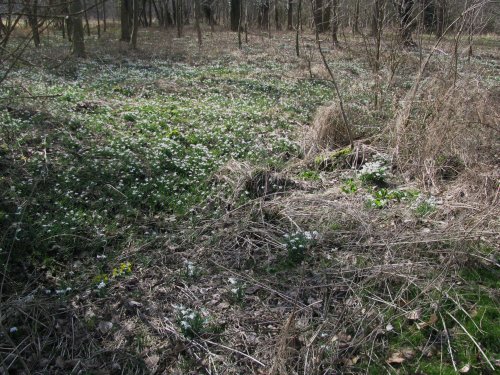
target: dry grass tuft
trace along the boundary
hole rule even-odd
[[[349,138],[348,133],[342,118],[342,113],[340,107],[336,102],[329,105],[321,107],[317,110],[311,129],[307,129],[307,133],[304,138],[304,143],[303,147],[306,154],[312,154],[325,149],[338,148],[349,145]]]
[[[491,199],[495,194],[496,187],[490,181],[500,178],[494,165],[498,165],[499,127],[500,116],[496,104],[500,96],[498,89],[485,87],[475,80],[469,79],[462,79],[452,86],[434,78],[424,83],[414,103],[410,115],[403,126],[397,126],[398,151],[399,167],[411,177],[420,179],[426,187],[439,192],[446,181],[458,181],[460,177],[468,178],[469,190],[478,192],[481,198]]]

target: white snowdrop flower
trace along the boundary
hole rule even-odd
[[[237,288],[233,288],[232,290],[231,288],[231,292],[234,294],[237,294],[238,293],[238,289]]]
[[[105,287],[107,285],[103,282],[105,281],[101,281],[97,286],[97,289],[101,289]]]
[[[16,333],[18,330],[18,328],[16,327],[12,327],[9,329],[9,333]]]
[[[106,259],[107,257],[107,256],[103,254],[101,255],[98,254],[96,257],[98,259]]]
[[[234,285],[235,283],[236,285],[237,281],[236,279],[231,277],[231,278],[228,279],[229,283]]]

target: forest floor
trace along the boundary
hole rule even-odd
[[[175,39],[172,32],[154,29],[140,33],[137,52],[118,42],[114,33],[87,40],[88,58],[77,61],[67,57],[67,43],[54,34],[37,52],[26,52],[33,65],[15,67],[0,87],[0,256],[2,267],[0,322],[0,373],[101,374],[412,374],[497,373],[500,365],[500,313],[498,121],[500,61],[498,36],[481,36],[470,60],[462,50],[455,60],[451,41],[444,41],[429,61],[420,81],[416,73],[435,42],[430,35],[422,41],[422,50],[401,51],[384,44],[380,72],[372,73],[373,46],[350,36],[341,42],[342,49],[331,49],[328,40],[323,41],[326,57],[338,83],[355,137],[354,148],[348,147],[333,88],[312,36],[303,37],[300,57],[295,56],[294,33],[279,33],[269,38],[252,34],[239,51],[236,33],[206,33],[200,50],[192,33]],[[327,122],[334,130],[328,143],[320,129]]]

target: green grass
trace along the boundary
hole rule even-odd
[[[73,69],[69,76],[52,71],[21,69],[11,73],[12,82],[22,79],[25,87],[34,94],[57,95],[40,106],[35,105],[29,110],[0,111],[0,131],[2,163],[0,182],[3,202],[0,206],[0,228],[8,234],[0,245],[4,249],[12,248],[14,257],[34,256],[38,260],[47,256],[64,259],[85,251],[97,252],[112,249],[131,238],[152,239],[166,229],[152,218],[166,214],[187,215],[191,207],[207,199],[213,193],[212,174],[228,160],[235,159],[278,166],[283,163],[282,155],[299,156],[299,149],[291,123],[304,122],[311,118],[314,107],[332,97],[330,88],[322,82],[294,81],[288,83],[273,77],[280,66],[273,66],[268,79],[261,74],[255,79],[256,66],[241,64],[222,65],[218,62],[199,67],[157,61],[120,64],[87,61]],[[3,85],[2,96],[21,94],[14,86]],[[316,175],[303,177],[316,179]]]
[[[477,374],[484,373],[490,369],[483,356],[469,336],[470,334],[479,344],[489,360],[493,362],[500,354],[500,345],[498,339],[500,335],[500,314],[498,298],[491,294],[491,290],[497,290],[498,276],[498,270],[484,266],[468,267],[462,271],[462,277],[466,281],[465,285],[455,287],[449,296],[429,295],[434,301],[437,311],[430,308],[423,311],[419,322],[432,322],[431,315],[435,314],[436,321],[429,325],[419,328],[415,321],[411,321],[402,316],[390,321],[395,330],[387,334],[388,349],[384,356],[405,348],[409,348],[415,351],[415,356],[399,365],[392,365],[405,373],[415,373],[419,371],[429,374],[454,374],[453,361],[459,369],[469,364],[472,368],[470,373]],[[432,348],[429,355],[424,353],[423,348]],[[395,311],[387,312],[388,317],[396,316]],[[453,360],[449,354],[449,345],[451,345],[453,356]],[[449,335],[449,343],[444,333],[446,328]]]

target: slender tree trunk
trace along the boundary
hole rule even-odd
[[[281,30],[281,26],[279,14],[279,7],[278,0],[275,0],[274,4],[275,12],[275,24],[276,30]]]
[[[436,37],[439,38],[443,35],[446,26],[445,24],[447,4],[446,0],[436,0],[436,9],[435,13],[436,23]]]
[[[34,0],[32,6],[30,10],[30,14],[28,17],[28,22],[30,26],[31,27],[33,40],[35,47],[39,47],[41,43],[40,38],[38,19],[38,0]]]
[[[380,13],[381,4],[381,0],[374,0],[373,4],[371,28],[371,34],[374,38],[377,34],[378,28],[378,16]]]
[[[152,10],[152,6],[153,0],[149,0],[148,7],[149,24],[150,27],[152,27],[152,18],[153,18],[152,14],[153,14]]]
[[[103,14],[103,31],[105,32],[107,31],[107,27],[106,6],[106,2],[107,1],[103,0],[102,4]]]
[[[82,14],[82,4],[81,0],[71,0],[70,7],[70,13],[72,33],[73,47],[73,55],[77,57],[85,57],[84,31],[83,25]]]
[[[202,43],[202,35],[200,22],[201,16],[201,7],[200,0],[195,0],[195,24],[197,32],[198,44],[201,49]]]
[[[147,0],[142,0],[142,6],[139,8],[141,9],[139,15],[139,24],[143,23],[142,24],[143,27],[147,27],[149,26],[147,14],[147,5],[146,7]]]
[[[130,44],[133,49],[137,49],[137,39],[139,24],[139,0],[132,0],[132,31],[130,40]]]
[[[338,34],[339,25],[338,8],[338,0],[332,0],[332,7],[331,5],[332,13],[332,18],[331,22],[332,32],[332,42],[334,47],[339,45]]]
[[[245,22],[244,26],[245,38],[245,43],[248,44],[248,2],[250,1],[246,0],[245,3]]]
[[[65,17],[65,25],[67,32],[68,40],[69,42],[73,42],[73,19],[70,15],[71,13],[70,9],[71,5],[69,5],[67,9],[67,13],[68,15],[69,16]]]
[[[238,30],[238,47],[241,51],[242,47],[242,30],[241,25],[242,7],[241,0],[240,0],[239,4],[239,8],[238,10],[239,14],[238,19],[239,19]]]
[[[296,35],[295,45],[296,53],[297,57],[300,57],[299,36],[299,35],[301,28],[301,18],[302,4],[302,0],[298,0],[297,18]]]
[[[183,15],[183,0],[177,0],[176,3],[176,13],[175,11],[176,16],[177,36],[179,38],[181,38],[183,34],[183,22],[184,24]]]
[[[86,28],[87,34],[90,38],[90,29],[88,16],[86,0],[83,0],[84,14]]]
[[[131,0],[121,0],[121,8],[120,12],[121,20],[121,40],[126,42],[130,42],[130,14],[132,10],[131,7]]]
[[[238,31],[239,28],[241,24],[241,19],[240,21],[241,13],[240,11],[241,7],[241,0],[231,0],[230,5],[230,25],[231,31]]]
[[[287,19],[287,29],[289,30],[293,30],[293,0],[288,0]]]
[[[98,0],[96,0],[95,3],[96,14],[97,22],[97,33],[99,39],[101,36],[100,18],[99,5]]]
[[[360,6],[360,0],[356,0],[354,10],[354,15],[353,19],[352,30],[353,34],[359,34],[359,26]]]
[[[314,24],[319,33],[325,32],[328,27],[330,16],[329,5],[325,11],[323,0],[312,0],[312,9]]]
[[[154,0],[151,0],[152,5],[154,9],[155,14],[158,21],[158,25],[159,27],[163,26],[163,17],[161,13],[160,13]]]
[[[412,38],[413,26],[413,21],[412,16],[415,0],[394,0],[398,12],[400,27],[400,39],[404,46],[410,47],[416,45]]]
[[[270,7],[269,0],[262,0],[262,1],[259,6],[258,13],[258,21],[259,27],[262,29],[268,29],[269,27],[269,9]]]

